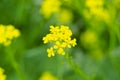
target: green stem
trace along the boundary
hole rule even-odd
[[[112,22],[109,30],[110,36],[110,40],[109,45],[110,43],[109,47],[109,51],[108,52],[110,53],[116,48],[117,42],[116,42],[118,38],[118,45],[120,42],[120,35],[119,37],[120,34],[119,29],[120,29],[118,25],[114,22],[115,21],[114,19],[113,23]],[[117,74],[118,72],[118,76],[120,76],[119,73],[120,75],[119,66],[116,62],[115,60],[114,62],[114,59],[111,54],[109,54],[109,58],[112,65],[112,66],[116,72]],[[116,37],[117,37],[117,38],[116,39]]]
[[[66,54],[65,57],[68,62],[69,63],[71,67],[75,72],[76,73],[84,80],[92,80],[86,75],[85,75],[79,66],[80,65],[76,65],[73,60],[71,56],[68,55],[70,54]]]
[[[9,47],[6,48],[7,57],[9,60],[9,61],[16,72],[20,79],[21,80],[25,80],[25,77],[23,75],[21,70],[20,69],[19,65],[16,61],[14,56],[14,52],[10,51],[13,50]]]
[[[58,55],[56,61],[57,59],[57,70],[58,74],[57,72],[59,79],[59,80],[63,80],[63,74],[62,76],[63,72],[62,69],[61,71],[62,67],[60,63],[61,59],[62,61],[61,57],[58,57]]]

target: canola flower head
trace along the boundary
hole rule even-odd
[[[40,13],[42,13],[47,20],[52,14],[59,12],[61,4],[62,3],[58,0],[43,0],[43,2],[41,6]]]
[[[38,79],[41,80],[59,80],[49,72],[45,71],[47,72],[42,73],[44,74]]]
[[[73,46],[74,47],[77,43],[76,44],[76,39],[74,38],[75,39],[71,39],[72,33],[72,31],[68,28],[70,27],[66,26],[61,25],[63,26],[59,26],[53,27],[55,26],[50,26],[50,33],[48,34],[44,37],[43,36],[43,40],[45,44],[49,43],[53,45],[51,47],[47,49],[48,55],[48,57],[55,56],[55,53],[62,54],[60,55],[65,55],[65,50],[64,52],[65,48],[71,48]]]
[[[3,44],[5,46],[9,46],[10,45],[12,40],[15,38],[19,37],[20,35],[20,31],[18,29],[14,29],[16,28],[12,25],[0,25],[0,44]]]
[[[1,67],[0,69],[0,80],[6,80],[6,75],[2,74],[4,73],[4,71]]]

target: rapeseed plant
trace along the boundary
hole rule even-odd
[[[7,26],[3,25],[0,25],[0,44],[3,44],[5,46],[9,46],[10,45],[12,40],[15,38],[19,37],[20,36],[20,32],[17,28],[16,30],[13,25],[5,25]]]
[[[47,49],[48,55],[48,57],[55,56],[55,53],[62,54],[60,55],[65,55],[65,50],[64,52],[65,48],[71,48],[73,45],[73,48],[76,44],[76,39],[74,39],[76,38],[72,39],[71,40],[72,32],[69,28],[70,27],[66,26],[61,25],[63,26],[59,26],[53,27],[55,26],[50,26],[50,33],[48,34],[44,37],[43,36],[43,40],[45,44],[48,43],[52,44],[52,46],[51,47]]]
[[[95,19],[99,19],[106,22],[106,23],[110,23],[108,22],[112,19],[110,19],[110,14],[108,10],[104,8],[105,2],[104,4],[104,0],[86,0],[85,5],[86,8],[85,8],[84,12],[83,12],[86,18],[86,19],[90,19],[94,17]]]
[[[50,18],[51,15],[57,12],[59,12],[61,4],[62,3],[58,0],[43,0],[40,10],[40,14],[41,12],[46,19]]]

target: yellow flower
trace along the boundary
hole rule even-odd
[[[99,7],[99,6],[103,6],[104,3],[103,0],[86,0],[86,6],[90,8]]]
[[[59,48],[57,52],[59,53],[57,54],[65,55],[65,53],[63,49],[64,48]]]
[[[49,49],[47,49],[48,54],[49,52],[48,57],[55,56],[54,52],[52,47]]]
[[[57,78],[53,76],[50,72],[44,72],[42,76],[42,77],[39,78],[39,80],[59,80]]]
[[[93,18],[94,16],[95,19],[99,19],[105,21],[107,23],[109,23],[111,19],[110,18],[110,14],[108,10],[106,9],[104,9],[104,1],[102,0],[86,0],[86,5],[87,9],[86,7],[85,10],[83,12],[86,18],[89,19]]]
[[[0,69],[0,80],[6,80],[6,75],[2,74],[4,73],[4,71],[1,67]]]
[[[51,46],[48,50],[47,48],[48,56],[48,57],[55,56],[55,53],[62,54],[60,55],[65,55],[65,50],[64,52],[65,48],[71,48],[73,45],[73,48],[76,44],[76,39],[71,40],[73,39],[71,39],[72,33],[72,31],[68,28],[70,27],[66,26],[61,25],[63,26],[59,26],[53,27],[55,26],[50,26],[50,33],[48,34],[44,37],[43,38],[44,43],[46,44],[47,43],[51,43],[52,44],[52,48]]]
[[[5,46],[9,46],[10,45],[12,40],[15,38],[19,37],[20,35],[20,34],[19,30],[14,28],[14,26],[10,25],[4,26],[6,25],[0,25],[0,44],[3,44]]]
[[[69,10],[64,9],[62,10],[61,11],[58,17],[58,18],[61,23],[70,23],[72,21],[73,17],[73,15],[71,11]]]
[[[110,20],[110,15],[107,10],[106,10],[103,8],[94,8],[92,9],[91,10],[91,14],[96,16],[96,18],[98,18],[102,19],[107,22]]]
[[[40,12],[44,15],[44,17],[48,19],[51,15],[57,12],[59,12],[61,3],[59,0],[44,0],[41,6]]]

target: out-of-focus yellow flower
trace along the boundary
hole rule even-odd
[[[19,30],[14,28],[14,26],[10,25],[4,26],[6,25],[0,25],[0,44],[3,44],[5,46],[9,46],[10,45],[12,40],[15,38],[19,37],[20,35],[20,34]]]
[[[49,72],[44,72],[42,76],[42,77],[39,78],[39,80],[59,80]]]
[[[58,0],[44,0],[41,6],[40,12],[44,15],[44,17],[48,19],[51,15],[57,12],[59,12],[61,4],[62,3]]]
[[[86,18],[89,19],[93,18],[94,17],[95,19],[99,19],[105,21],[106,23],[109,23],[110,22],[110,14],[109,11],[107,9],[104,9],[104,1],[103,0],[86,0],[86,7],[87,7],[84,11],[84,12],[83,12]],[[87,9],[87,8],[89,8]]]
[[[71,40],[73,39],[71,39],[72,33],[72,32],[69,28],[68,26],[62,26],[58,27],[60,26],[53,27],[55,26],[50,26],[50,34],[48,34],[44,37],[43,38],[44,43],[51,43],[53,46],[51,48],[47,49],[48,55],[48,57],[55,56],[55,52],[62,55],[65,55],[65,53],[64,49],[67,48],[71,48],[73,45],[73,48],[76,44],[76,39]]]
[[[86,46],[91,45],[98,43],[97,42],[97,37],[95,33],[89,30],[84,33],[83,34],[81,37],[81,41],[85,46],[88,45]]]
[[[99,44],[99,40],[100,41],[97,35],[97,33],[91,30],[87,30],[87,31],[83,33],[80,37],[81,43],[84,47],[84,48],[88,50],[86,50],[90,55],[90,56],[97,60],[102,59],[104,55],[102,50]]]
[[[106,22],[108,22],[110,19],[110,15],[107,10],[106,10],[102,8],[95,8],[91,9],[92,14],[91,12],[91,14],[96,16],[96,18],[98,18],[102,19]]]
[[[64,9],[62,10],[61,10],[58,18],[61,23],[70,23],[72,21],[73,17],[73,15],[71,11],[69,10]]]
[[[97,7],[103,6],[104,3],[103,0],[86,0],[86,7],[92,8]]]
[[[0,80],[6,80],[6,75],[2,74],[4,73],[4,71],[1,67],[0,69]]]

